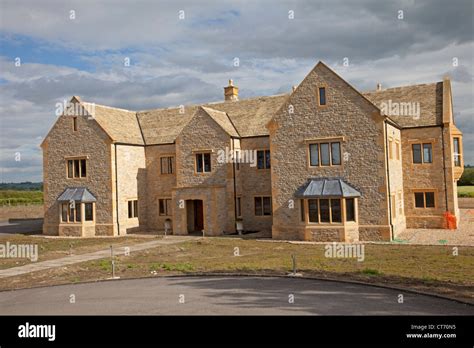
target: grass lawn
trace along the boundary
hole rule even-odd
[[[38,258],[37,262],[65,257],[69,255],[71,251],[76,255],[105,249],[112,245],[115,247],[122,247],[150,241],[141,237],[137,237],[129,236],[125,237],[103,238],[49,238],[38,236],[10,235],[12,236],[0,236],[0,244],[6,245],[7,241],[11,244],[29,244],[38,245]],[[29,259],[0,258],[0,269],[20,266],[32,263]],[[161,237],[152,237],[156,239]]]
[[[43,191],[13,190],[0,190],[0,205],[6,205],[29,204],[41,204],[43,201]]]
[[[453,256],[453,248],[448,246],[428,246],[373,244],[365,244],[365,260],[360,262],[355,259],[329,258],[325,257],[325,245],[320,245],[267,242],[229,238],[205,238],[173,245],[166,245],[116,258],[116,274],[123,278],[149,277],[184,274],[215,273],[236,273],[278,275],[285,275],[292,270],[291,255],[296,255],[297,271],[306,276],[332,279],[351,280],[433,292],[465,300],[473,301],[474,285],[474,247],[459,247],[457,256]],[[111,260],[104,259],[77,264],[68,267],[30,273],[22,276],[0,279],[0,289],[8,289],[46,285],[102,280],[111,277]]]
[[[458,197],[473,197],[474,199],[474,186],[458,186]]]

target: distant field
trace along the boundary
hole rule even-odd
[[[470,197],[474,198],[474,186],[458,186],[458,197]]]
[[[36,191],[14,190],[0,190],[0,206],[11,205],[35,204],[39,204],[43,203],[43,191]]]

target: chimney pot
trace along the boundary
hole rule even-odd
[[[238,101],[238,92],[239,88],[236,86],[234,86],[233,81],[232,79],[229,79],[229,83],[227,87],[224,87],[224,93],[225,101]]]
[[[296,90],[297,86],[295,85],[292,86],[292,91],[294,92]]]

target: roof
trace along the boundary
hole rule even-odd
[[[74,201],[83,202],[96,202],[96,198],[95,197],[87,188],[83,187],[73,187],[69,188],[66,188],[63,192],[57,199],[57,201],[65,202],[67,201],[68,202],[72,200]]]
[[[210,116],[231,136],[242,137],[269,136],[267,124],[290,96],[290,94],[259,97],[235,101],[229,101],[177,107],[156,109],[136,112],[95,104],[95,108],[91,112],[98,123],[114,142],[141,145],[173,144],[177,137],[191,119],[199,107],[203,107]],[[405,116],[394,114],[388,110],[385,114],[398,125],[402,127],[432,126],[442,124],[443,108],[442,102],[443,96],[443,82],[392,88],[379,91],[373,91],[361,93],[353,87],[352,88],[375,107],[384,111],[384,104],[419,103],[420,111],[419,117],[412,115]],[[73,97],[87,108],[93,104],[83,102],[77,97]],[[316,66],[321,65],[332,71],[329,67],[320,62]]]
[[[361,196],[360,192],[344,181],[345,180],[339,179],[318,178],[316,179],[309,179],[308,182],[298,189],[295,195],[300,198],[314,198],[337,197],[349,198],[353,197],[357,197]]]
[[[259,97],[244,100],[202,104],[189,106],[163,109],[157,109],[145,111],[138,111],[137,117],[142,129],[146,145],[173,143],[181,131],[191,119],[200,105],[204,108],[214,110],[210,116],[227,132],[233,136],[249,137],[267,135],[269,134],[266,125],[273,115],[284,102],[289,95],[277,95],[273,96]],[[223,115],[214,113],[219,111],[226,114],[228,122]]]
[[[136,112],[90,103],[82,103],[86,109],[106,132],[111,137],[114,142],[118,142],[137,145],[144,145],[144,143],[139,124],[136,117]]]
[[[384,111],[383,108],[384,102],[387,109],[392,105],[403,103],[409,103],[416,107],[416,103],[419,103],[419,117],[414,113],[407,115],[399,115],[395,112],[386,112],[388,116],[396,122],[403,128],[407,127],[428,126],[438,125],[442,124],[442,116],[443,82],[415,85],[391,88],[378,91],[374,91],[363,93],[368,99]]]

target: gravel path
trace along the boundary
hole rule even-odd
[[[461,209],[461,220],[457,230],[437,229],[408,229],[400,234],[396,239],[405,243],[416,244],[439,245],[457,245],[474,246],[474,209]]]

